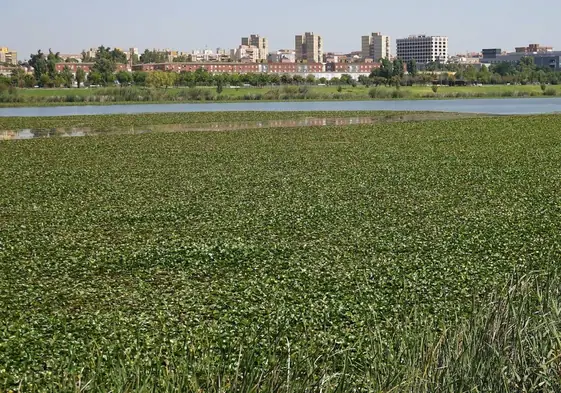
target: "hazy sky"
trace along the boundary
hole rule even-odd
[[[3,19],[0,46],[7,46],[18,51],[18,57],[21,61],[40,48],[67,53],[79,52],[83,49],[103,45],[112,47],[169,48],[186,51],[197,48],[231,48],[240,44],[240,37],[253,33],[268,37],[270,50],[294,47],[294,35],[310,30],[323,36],[326,51],[343,51],[360,50],[360,36],[378,31],[391,36],[395,53],[395,39],[412,34],[449,35],[450,53],[480,50],[484,47],[500,47],[506,51],[531,42],[554,46],[561,51],[561,34],[559,28],[561,0],[472,0],[460,2],[439,0],[397,0],[391,1],[357,0],[338,1],[332,0],[209,0],[203,1],[181,0],[102,0],[86,3],[73,0],[56,0],[48,2],[41,0],[5,0],[10,4],[3,10],[10,15]]]

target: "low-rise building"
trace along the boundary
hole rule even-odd
[[[481,64],[496,64],[503,63],[518,64],[522,58],[527,57],[533,58],[535,65],[540,67],[548,68],[555,71],[561,71],[561,51],[554,51],[538,53],[517,52],[503,53],[498,47],[493,49],[483,49],[482,52],[483,56],[481,59]]]
[[[370,74],[374,70],[380,68],[380,63],[376,62],[363,62],[359,63],[355,62],[354,63],[336,62],[325,63],[326,72],[352,73],[366,73]]]
[[[528,46],[518,47],[515,48],[515,52],[518,53],[530,53],[543,54],[551,52],[553,52],[553,47],[547,46],[542,46],[539,44],[529,44]]]
[[[56,71],[59,72],[63,71],[67,66],[74,75],[78,71],[76,70],[81,69],[87,74],[89,74],[91,70],[95,63],[67,63],[63,63],[57,63],[55,66]],[[117,64],[116,71],[131,71],[130,65],[126,64]]]

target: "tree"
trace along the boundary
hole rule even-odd
[[[341,84],[345,84],[349,85],[352,84],[353,79],[351,75],[347,74],[342,74],[340,78],[340,82]]]
[[[35,77],[41,87],[43,87],[41,80],[41,78],[43,75],[48,73],[47,60],[44,54],[41,50],[37,50],[37,54],[30,54],[29,66],[33,68]]]
[[[393,61],[392,68],[392,75],[393,77],[397,77],[401,79],[404,75],[404,64],[402,60],[398,58]]]
[[[415,59],[412,59],[407,62],[407,72],[413,77],[415,77],[417,74],[418,73],[417,64]]]
[[[132,74],[132,79],[134,84],[138,86],[144,86],[146,82],[147,77],[147,73],[143,71],[134,71]]]
[[[291,76],[287,74],[284,74],[280,76],[280,80],[281,84],[285,85],[293,83],[292,82],[292,76]]]
[[[116,63],[111,59],[107,57],[102,57],[97,59],[92,67],[92,72],[96,72],[100,74],[101,77],[100,84],[106,85],[114,81],[114,73],[116,69]]]
[[[270,79],[269,75],[265,73],[262,73],[258,75],[256,79],[257,81],[257,85],[261,87],[264,86],[268,85],[270,81]]]
[[[311,84],[315,84],[316,82],[316,78],[314,74],[308,74],[306,77],[306,83]]]
[[[386,84],[388,84],[390,80],[393,75],[393,65],[391,61],[387,59],[383,59],[382,58],[381,63],[379,70],[376,70],[379,76],[386,79]]]
[[[218,95],[222,94],[223,90],[223,78],[219,77],[220,78],[216,78],[216,82],[217,86],[216,91]]]
[[[24,86],[27,88],[31,88],[35,86],[37,81],[36,80],[34,76],[30,74],[26,74],[24,77]]]
[[[208,71],[202,68],[198,68],[194,73],[194,80],[196,85],[208,85],[211,80],[211,76]]]
[[[63,85],[65,85],[66,82],[64,78],[61,74],[57,74],[54,79],[52,79],[53,88],[54,87],[59,87]]]
[[[96,71],[91,71],[89,74],[87,79],[90,86],[93,85],[100,85],[102,82],[102,76],[100,72]]]
[[[146,84],[151,87],[155,88],[159,88],[164,87],[166,88],[174,85],[176,80],[177,74],[173,72],[155,71],[150,73],[149,73],[146,79]]]
[[[72,72],[67,65],[66,65],[59,75],[61,78],[65,87],[69,88],[71,87],[74,80],[74,76]]]
[[[492,73],[496,73],[502,76],[513,75],[516,73],[516,69],[511,63],[505,62],[495,64],[491,65],[490,70]]]
[[[51,79],[47,73],[43,73],[39,79],[39,86],[42,87],[49,87],[51,83]]]
[[[269,80],[270,83],[276,85],[280,85],[281,81],[281,79],[279,75],[277,74],[271,74]]]
[[[363,85],[367,87],[368,87],[371,85],[372,81],[370,78],[364,75],[360,75],[358,78],[358,82]]]
[[[23,69],[18,67],[18,68],[13,69],[11,73],[11,85],[16,87],[23,88],[26,74],[24,70]]]
[[[300,75],[294,75],[293,78],[292,77],[294,83],[298,84],[302,84],[304,82],[304,78]]]
[[[116,75],[116,80],[119,82],[120,86],[124,86],[129,85],[132,83],[133,79],[132,75],[130,72],[124,71],[118,71]]]
[[[140,56],[139,61],[141,64],[158,63],[163,63],[167,61],[167,55],[165,52],[151,51],[147,49]]]
[[[77,83],[77,87],[80,88],[82,83],[85,81],[86,77],[85,71],[81,68],[78,68],[76,72],[75,79]]]

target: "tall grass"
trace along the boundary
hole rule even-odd
[[[259,334],[246,338],[241,346],[226,341],[219,347],[210,345],[210,338],[201,337],[198,341],[172,342],[161,344],[154,356],[145,356],[140,341],[137,347],[117,346],[111,353],[93,349],[88,363],[77,369],[71,351],[62,366],[67,369],[56,370],[43,385],[28,385],[23,381],[12,387],[15,391],[100,392],[308,392],[413,392],[419,393],[452,392],[555,392],[561,390],[561,282],[556,274],[532,273],[526,276],[513,278],[508,287],[491,297],[489,303],[466,318],[459,318],[453,323],[442,325],[427,317],[419,317],[414,311],[390,328],[382,323],[370,325],[370,332],[353,346],[335,345],[330,348],[296,347],[281,333],[272,340],[264,343]],[[0,386],[6,387],[6,380],[0,380]]]

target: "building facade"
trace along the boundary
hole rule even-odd
[[[539,52],[534,53],[520,52],[504,53],[499,49],[482,49],[483,56],[480,63],[485,64],[490,64],[509,63],[515,65],[519,63],[523,57],[532,57],[535,65],[539,67],[549,68],[554,71],[561,71],[561,51],[550,51],[541,53]]]
[[[290,49],[281,49],[277,51],[269,53],[268,58],[268,62],[272,62],[277,63],[277,62],[290,63],[294,63],[296,59],[295,52],[294,50]]]
[[[391,56],[391,43],[390,36],[383,35],[379,33],[373,33],[368,36],[362,36],[361,41],[361,58],[364,59],[370,58],[378,62],[381,59],[389,59]]]
[[[0,63],[6,63],[10,64],[17,65],[17,52],[13,50],[11,50],[7,47],[0,47]]]
[[[89,74],[91,70],[95,63],[58,63],[54,65],[57,72],[62,72],[66,67],[75,75],[78,69],[82,69],[86,74]],[[132,69],[128,64],[124,64],[118,63],[116,66],[116,71],[131,71]]]
[[[374,68],[379,68],[380,64],[372,62],[368,63],[335,63],[337,64],[280,62],[276,63],[252,63],[230,62],[179,63],[138,64],[132,67],[133,71],[139,71],[150,72],[155,71],[178,72],[194,72],[200,69],[204,70],[212,74],[239,74],[254,73],[298,75],[305,77],[310,74],[315,76],[318,79],[323,78],[330,80],[335,77],[340,78],[344,73],[349,75],[354,79],[358,79],[360,75],[368,76]]]
[[[300,61],[315,62],[320,63],[323,59],[323,50],[324,46],[323,42],[322,37],[312,32],[307,32],[303,35],[299,35],[295,36],[295,55],[296,61]]]
[[[539,44],[529,44],[528,46],[520,47],[516,47],[515,50],[516,53],[538,53],[542,54],[544,53],[553,52],[553,47],[543,46]]]
[[[397,40],[397,57],[405,61],[414,60],[418,63],[424,64],[426,63],[435,62],[446,63],[448,59],[448,37],[444,36],[435,36],[417,35]]]
[[[268,53],[269,53],[268,42],[267,38],[256,35],[251,35],[248,37],[242,37],[242,41],[241,44],[247,46],[252,46],[258,48],[258,61],[267,61]]]
[[[230,56],[232,60],[242,62],[259,62],[260,60],[259,53],[260,55],[260,50],[257,46],[249,45],[241,45],[237,48],[231,50],[231,54]]]

